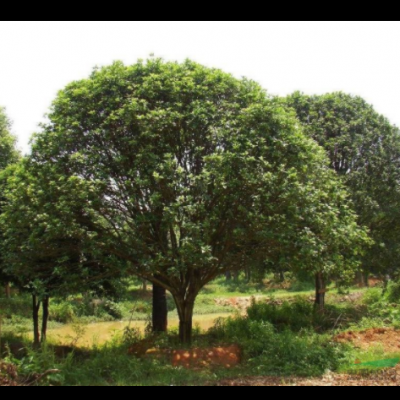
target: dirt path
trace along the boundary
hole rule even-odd
[[[397,368],[384,371],[370,376],[334,374],[325,375],[325,376],[321,378],[303,379],[305,378],[290,378],[268,377],[253,377],[230,380],[225,380],[218,383],[217,386],[246,387],[286,387],[290,386],[299,387],[363,387],[396,387],[400,386],[400,367],[398,366]]]

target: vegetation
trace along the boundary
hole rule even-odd
[[[153,60],[127,67],[120,63],[95,71],[89,79],[73,83],[60,92],[49,115],[50,123],[35,137],[29,171],[38,181],[38,189],[33,196],[49,226],[60,226],[59,216],[72,227],[69,236],[80,235],[85,245],[84,251],[118,276],[135,275],[167,289],[174,298],[180,319],[180,336],[183,343],[191,340],[193,310],[196,298],[202,288],[225,271],[239,269],[251,264],[282,262],[315,272],[322,283],[322,274],[335,272],[341,276],[356,266],[366,238],[365,232],[358,228],[343,187],[328,168],[322,150],[302,134],[292,116],[284,111],[279,102],[269,98],[257,84],[246,80],[239,81],[221,71],[209,69],[189,61],[179,64]],[[325,286],[321,286],[316,299],[322,310]],[[43,191],[51,184],[54,189],[50,196]],[[49,241],[55,240],[48,229]]]
[[[4,191],[4,182],[1,176],[2,171],[8,166],[16,162],[20,156],[16,148],[16,138],[11,133],[11,123],[7,117],[4,109],[0,106],[0,216],[3,211]],[[10,281],[12,277],[5,273],[4,269],[2,268],[4,255],[0,246],[0,284],[4,285],[7,297],[10,297]],[[2,231],[0,229],[0,241],[3,241]]]
[[[0,282],[7,289],[0,296],[0,385],[174,385],[215,384],[223,379],[265,375],[279,377],[320,377],[328,372],[357,373],[355,366],[382,357],[397,359],[400,289],[399,278],[400,132],[361,99],[340,93],[312,97],[296,93],[284,99],[270,97],[257,83],[188,61],[181,64],[153,59],[130,66],[118,62],[94,71],[89,78],[69,84],[56,96],[47,121],[34,136],[32,154],[21,159],[4,110],[0,108]],[[237,363],[203,361],[201,369],[182,368],[177,360],[215,356],[221,347],[230,350]],[[370,274],[374,288],[354,287],[356,275],[368,286]],[[97,338],[88,337],[87,331],[96,331]],[[373,335],[381,335],[378,347]]]
[[[168,336],[151,337],[136,331],[121,332],[105,344],[95,344],[90,348],[78,346],[73,353],[72,348],[58,345],[53,339],[39,351],[30,350],[28,342],[24,353],[11,353],[6,361],[15,363],[21,376],[39,376],[49,370],[59,370],[56,374],[49,376],[39,384],[64,385],[186,385],[213,384],[223,379],[262,375],[286,377],[297,376],[321,376],[327,371],[355,374],[354,361],[366,362],[397,357],[397,353],[385,353],[378,347],[367,350],[356,349],[350,344],[342,344],[333,339],[342,332],[380,327],[400,326],[400,315],[391,313],[397,308],[390,301],[396,298],[398,285],[393,283],[384,295],[382,287],[355,292],[360,300],[341,301],[347,296],[332,293],[328,297],[327,312],[323,315],[315,311],[307,293],[293,297],[293,292],[282,290],[275,292],[285,294],[287,300],[278,305],[272,296],[269,303],[262,301],[251,306],[246,316],[238,315],[219,320],[206,336],[196,329],[193,346],[197,347],[224,346],[239,342],[243,353],[241,365],[232,369],[209,367],[196,371],[172,367],[169,356],[151,357],[137,357],[131,354],[130,349],[140,343],[160,350],[160,354],[166,350],[180,349],[178,331],[172,330]],[[205,303],[205,299],[226,295],[226,284],[221,280],[213,285],[213,294],[205,292],[200,295],[200,303]],[[11,349],[18,349],[15,334],[17,326],[15,321],[10,321],[6,336]],[[9,304],[14,304],[13,313],[26,313],[29,302],[28,296],[25,305],[7,300]],[[67,308],[68,302],[61,301],[53,317],[62,320],[64,314],[59,314],[59,310]],[[91,314],[90,306],[78,305],[83,303],[76,302],[74,308]],[[105,311],[99,311],[96,321],[109,320]],[[151,300],[142,303],[144,312],[151,312]],[[139,296],[140,290],[138,283],[131,295]],[[392,310],[377,314],[377,308],[384,308]],[[265,289],[258,294],[274,293],[272,289]],[[52,328],[57,330],[60,325],[50,322]],[[396,316],[389,321],[388,315]],[[78,317],[84,321],[86,317]]]
[[[399,271],[400,262],[399,243],[398,239],[400,230],[399,218],[400,202],[400,138],[399,129],[395,127],[384,117],[376,112],[373,107],[360,98],[341,93],[334,93],[321,96],[309,96],[297,93],[287,98],[287,103],[294,108],[307,133],[327,150],[330,160],[330,165],[343,180],[352,198],[361,225],[368,227],[374,242],[363,259],[363,270],[377,274],[395,276]]]

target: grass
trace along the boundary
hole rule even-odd
[[[327,371],[346,373],[360,373],[354,361],[364,362],[395,358],[400,354],[387,354],[379,347],[366,350],[356,349],[350,345],[337,344],[333,338],[337,333],[348,329],[363,330],[373,327],[390,326],[400,326],[400,315],[398,308],[400,290],[396,284],[391,284],[385,294],[379,289],[360,290],[352,289],[348,293],[363,292],[363,297],[354,301],[353,297],[345,301],[333,287],[328,296],[328,304],[325,314],[315,313],[310,297],[314,294],[307,283],[299,283],[286,290],[271,286],[250,284],[219,279],[206,287],[198,298],[195,311],[196,316],[209,320],[209,316],[234,312],[234,308],[217,305],[214,298],[246,297],[255,296],[262,298],[273,297],[280,302],[254,304],[248,311],[248,317],[237,315],[228,319],[220,320],[208,334],[200,329],[196,330],[194,346],[205,347],[238,343],[243,351],[243,364],[233,369],[211,368],[194,371],[172,367],[167,358],[140,359],[128,354],[129,343],[119,332],[104,345],[99,339],[88,349],[83,351],[78,349],[73,353],[57,355],[58,342],[50,343],[39,352],[32,351],[23,333],[30,329],[30,299],[23,296],[8,300],[0,299],[1,312],[5,318],[3,326],[2,341],[10,344],[10,350],[21,347],[21,340],[25,340],[25,351],[17,357],[10,355],[8,361],[18,364],[19,373],[26,376],[55,368],[60,370],[60,374],[50,375],[42,385],[93,386],[151,386],[210,385],[222,379],[264,375],[283,376],[321,376]],[[71,327],[71,320],[78,325],[89,322],[115,323],[115,321],[146,321],[151,310],[151,296],[141,290],[139,286],[132,285],[122,299],[93,304],[93,299],[76,298],[65,301],[53,301],[50,329]],[[179,348],[176,329],[167,336],[160,337],[151,345],[160,348]],[[168,304],[171,319],[176,318],[176,311],[173,302],[169,297]],[[92,326],[99,334],[101,324]]]

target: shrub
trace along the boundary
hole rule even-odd
[[[396,303],[400,302],[400,280],[396,281],[391,281],[388,286],[387,293],[386,295],[388,300],[391,302]]]
[[[70,303],[66,302],[63,302],[59,303],[55,303],[50,306],[50,310],[49,320],[54,321],[62,323],[69,323],[73,321],[76,315],[76,308]]]
[[[363,303],[369,306],[374,304],[379,303],[383,300],[383,293],[382,289],[376,288],[372,288],[368,290],[367,290],[363,298]]]
[[[336,370],[345,356],[344,346],[331,342],[329,337],[310,332],[294,333],[288,329],[278,333],[271,323],[253,319],[249,316],[232,318],[224,321],[220,320],[210,334],[221,340],[231,343],[238,343],[242,346],[245,359],[256,374],[311,376],[321,375],[327,370]]]
[[[123,317],[123,311],[120,305],[117,303],[110,301],[105,301],[100,307],[100,314],[102,310],[103,311],[115,319],[122,319]]]

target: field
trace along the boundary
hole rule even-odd
[[[380,286],[368,289],[353,288],[344,294],[332,287],[328,295],[328,303],[324,314],[315,313],[312,301],[312,285],[305,283],[291,282],[281,285],[267,280],[263,285],[247,284],[243,280],[228,282],[221,279],[206,287],[199,297],[196,308],[196,334],[191,349],[178,345],[176,311],[170,298],[170,332],[168,336],[152,337],[148,335],[148,322],[151,309],[151,291],[145,291],[137,284],[130,285],[122,300],[113,302],[94,299],[77,298],[66,301],[53,300],[48,344],[39,351],[31,350],[30,299],[15,293],[10,301],[2,298],[0,302],[3,319],[1,341],[3,359],[1,377],[3,384],[58,385],[124,385],[135,386],[158,385],[225,385],[229,386],[296,385],[328,386],[333,385],[397,385],[395,364],[376,367],[364,364],[400,358],[400,319],[398,304],[399,286],[393,283],[384,294]],[[230,365],[231,358],[237,360]]]

